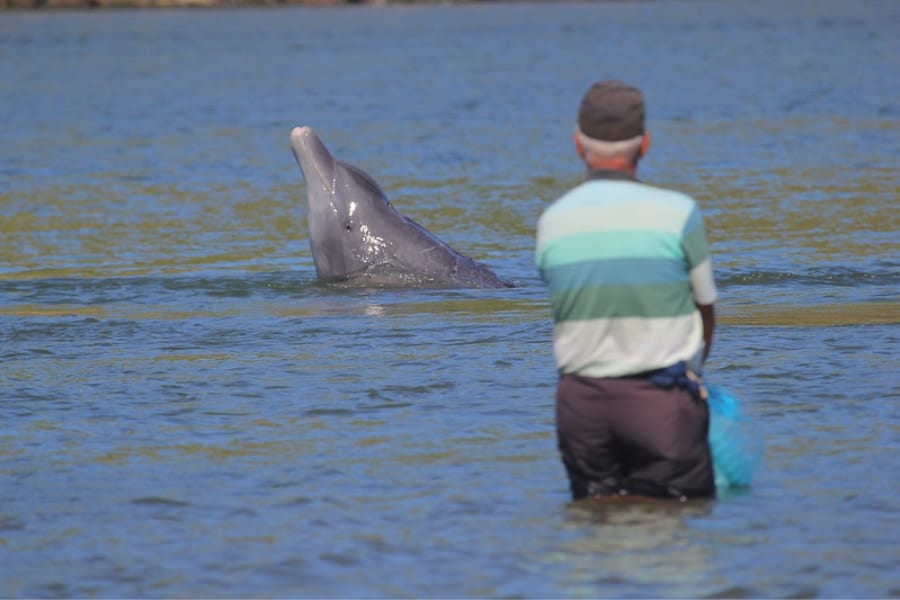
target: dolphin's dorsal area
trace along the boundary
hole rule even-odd
[[[310,245],[318,278],[324,280],[383,286],[402,286],[513,287],[512,283],[496,275],[485,265],[461,254],[416,222],[398,212],[372,177],[359,168],[334,158],[311,127],[295,127],[290,134],[292,150],[306,182]]]

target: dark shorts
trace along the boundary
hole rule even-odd
[[[644,378],[591,378],[564,374],[557,383],[556,418],[558,446],[570,481],[573,498],[627,494],[657,497],[711,497],[715,495],[714,473],[708,440],[709,412],[706,401],[693,397],[683,388],[661,389]]]

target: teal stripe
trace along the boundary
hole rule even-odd
[[[583,287],[589,287],[605,285],[636,285],[674,283],[684,283],[690,279],[683,259],[655,258],[623,258],[621,259],[602,259],[562,265],[541,270],[541,274],[552,293]]]
[[[588,232],[555,240],[540,250],[536,258],[537,263],[543,270],[567,264],[600,259],[629,258],[659,258],[682,259],[683,255],[678,236],[668,232],[653,230],[629,230],[617,231]],[[598,237],[603,241],[598,243]]]
[[[609,285],[578,288],[551,292],[554,319],[556,322],[605,318],[616,318],[633,317],[654,318],[673,317],[691,314],[695,309],[689,282],[640,285]]]

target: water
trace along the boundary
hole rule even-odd
[[[384,597],[898,597],[898,417],[900,333],[898,212],[900,6],[894,2],[754,2],[548,4],[319,9],[11,13],[0,16],[0,420],[0,595],[7,597]],[[707,375],[742,398],[767,447],[754,487],[699,505],[572,507],[553,438],[549,309],[532,263],[534,224],[541,210],[582,176],[569,140],[578,99],[591,80],[611,76],[627,79],[646,90],[654,144],[640,171],[646,180],[693,193],[706,213],[720,290],[720,325]],[[371,172],[398,208],[456,247],[521,285],[513,290],[348,290],[316,284],[307,242],[302,182],[288,145],[289,130],[312,124],[336,155]]]

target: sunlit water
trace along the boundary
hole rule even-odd
[[[16,597],[254,596],[535,597],[900,597],[898,430],[900,294],[900,160],[900,3],[800,1],[788,2],[687,2],[2,14],[0,25],[0,595]],[[582,177],[569,140],[579,96],[592,80],[612,76],[635,82],[647,91],[653,146],[640,172],[646,180],[693,193],[705,210],[720,289],[720,326],[707,375],[742,398],[766,446],[765,461],[752,488],[697,505],[571,506],[553,438],[549,310],[532,262],[534,224],[542,208]],[[353,290],[318,285],[307,245],[302,179],[289,150],[288,132],[301,123],[314,126],[336,155],[372,173],[399,209],[521,287],[502,290]]]

